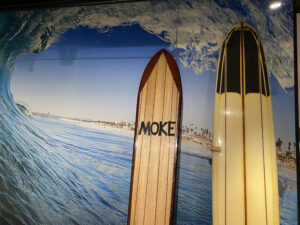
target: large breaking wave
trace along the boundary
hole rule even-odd
[[[16,55],[26,52],[39,52],[50,46],[61,34],[70,28],[75,28],[80,25],[98,29],[99,32],[106,32],[116,26],[126,26],[138,23],[144,29],[171,43],[173,48],[178,47],[179,60],[184,67],[193,69],[197,75],[209,70],[216,71],[218,51],[226,33],[232,25],[242,21],[247,23],[254,27],[259,35],[265,50],[269,72],[274,75],[284,90],[291,91],[294,85],[293,76],[293,34],[292,1],[288,0],[283,2],[283,7],[278,11],[273,11],[269,9],[268,1],[253,1],[249,0],[235,1],[225,1],[193,0],[191,1],[159,1],[114,5],[107,5],[53,9],[37,11],[25,11],[0,15],[1,21],[0,29],[2,34],[0,39],[1,55],[9,59],[10,67],[12,69]]]

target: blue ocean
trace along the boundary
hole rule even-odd
[[[53,117],[35,116],[26,117],[16,110],[9,113],[3,114],[0,123],[0,142],[1,146],[0,161],[0,224],[127,224],[127,218],[133,139],[133,132],[109,127],[91,127]],[[196,144],[184,142],[181,145],[179,176],[176,193],[176,208],[174,217],[177,224],[212,224],[211,211],[211,175],[210,154],[208,150],[202,149]],[[296,175],[294,171],[279,169],[280,199],[281,224],[297,224],[296,205]],[[0,107],[6,107],[6,110],[11,110],[5,102],[1,102]],[[11,119],[9,115],[14,115]]]

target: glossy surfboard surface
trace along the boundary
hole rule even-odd
[[[213,225],[219,225],[279,225],[278,185],[276,151],[275,144],[273,118],[271,97],[268,77],[263,48],[256,32],[248,25],[244,23],[238,23],[227,34],[220,51],[217,76],[214,109],[213,146],[219,151],[213,151],[213,192]]]
[[[151,224],[171,224],[172,220],[173,203],[177,166],[178,142],[181,115],[182,95],[181,79],[177,65],[170,53],[163,49],[157,53],[150,61],[147,66],[142,77],[138,93],[136,121],[132,167],[130,198],[129,205],[128,224],[142,225]]]

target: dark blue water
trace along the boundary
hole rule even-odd
[[[130,174],[133,143],[133,132],[108,128],[93,129],[81,126],[75,123],[67,122],[56,118],[33,116],[30,120],[33,125],[40,128],[47,136],[47,147],[50,155],[49,162],[55,169],[64,183],[63,188],[70,189],[69,193],[59,193],[59,191],[48,197],[57,199],[50,208],[64,208],[65,212],[60,214],[56,217],[56,221],[52,220],[51,224],[60,224],[69,217],[68,222],[83,224],[126,224],[127,220],[127,212],[130,183]],[[180,167],[179,184],[180,190],[177,194],[178,203],[177,214],[177,224],[211,224],[211,167],[209,163],[210,156],[209,150],[201,150],[202,155],[199,154],[199,145],[187,145],[183,143],[183,149],[189,149],[189,151],[183,150],[180,160]],[[71,209],[65,200],[71,201],[75,197]],[[64,194],[64,198],[57,197]],[[51,140],[51,146],[49,146],[49,140]]]
[[[286,225],[296,225],[298,224],[297,219],[297,186],[296,173],[295,169],[288,169],[278,168],[278,175],[279,191],[279,195],[280,217],[280,223]]]
[[[108,128],[94,129],[58,119],[49,117],[32,116],[26,119],[31,129],[20,126],[17,131],[24,130],[23,140],[3,143],[4,139],[0,138],[2,153],[9,150],[15,154],[1,154],[0,161],[0,221],[2,225],[6,223],[13,224],[126,224],[130,182],[130,175],[133,140],[133,132]],[[198,145],[183,142],[181,146],[179,177],[175,218],[178,224],[212,224],[211,213],[211,165],[209,164],[210,154],[208,150],[201,149]],[[296,185],[295,172],[279,169],[281,224],[296,224]],[[6,162],[10,162],[9,168],[4,168]]]

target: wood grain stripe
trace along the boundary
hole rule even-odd
[[[142,148],[142,155],[140,163],[140,172],[139,181],[138,183],[139,189],[137,193],[137,204],[136,202],[137,211],[135,215],[135,224],[143,224],[144,218],[145,201],[146,195],[147,176],[148,170],[149,155],[151,139],[151,136],[145,135],[144,134],[143,141],[141,144],[141,149],[137,149],[137,150],[141,150]],[[147,83],[148,85],[146,103],[145,112],[145,121],[152,121],[153,108],[153,104],[151,104],[154,100],[154,92],[155,86],[156,74],[155,72],[153,76],[149,76],[149,79]],[[154,72],[158,68],[156,64],[153,70]]]
[[[167,186],[166,190],[167,190],[169,189],[169,173],[170,157],[170,148],[168,151],[167,157],[167,161],[166,166],[167,164],[166,172],[167,170],[167,177],[166,175],[167,179],[166,186]],[[170,118],[171,120],[172,110],[173,108],[172,107],[174,94],[173,96],[173,89],[174,85],[172,82],[171,87],[171,103],[170,108],[171,106],[170,110],[171,114],[170,112]],[[168,196],[168,192],[166,191],[165,202],[165,212],[167,212]],[[164,220],[164,224],[167,224],[167,213],[165,213]],[[170,137],[168,137],[168,142],[167,142],[170,147]]]
[[[145,224],[145,219],[147,216],[146,212],[148,212],[147,209],[147,208],[149,205],[150,204],[145,205],[147,204],[145,203],[149,201],[147,197],[148,195],[148,190],[149,186],[148,182],[149,178],[149,169],[151,162],[151,156],[152,144],[153,138],[154,137],[150,136],[150,144],[148,154],[148,166],[146,174],[147,175],[146,184],[146,190],[144,206],[143,224]],[[155,79],[154,84],[155,82],[154,92],[153,90],[154,99],[152,103],[152,119],[149,121],[153,122],[154,114],[155,110],[154,110],[156,102],[156,93],[157,81],[158,71],[159,65],[156,65]],[[150,77],[151,79],[151,76]]]
[[[244,168],[243,167],[244,173],[244,198],[245,216],[245,225],[247,225],[248,221],[247,216],[247,185],[246,178],[247,180],[246,173],[246,148],[245,144],[246,140],[246,136],[245,119],[245,97],[246,93],[245,86],[246,88],[245,79],[245,55],[244,40],[244,36],[242,31],[241,33],[241,45],[242,63],[241,61],[242,69],[242,86],[243,84],[242,93],[242,106],[243,124],[243,156],[244,156],[243,160]],[[243,25],[241,22],[241,27],[243,27]]]
[[[268,212],[267,201],[266,184],[266,176],[265,159],[265,154],[264,137],[264,130],[263,121],[264,119],[263,114],[262,97],[264,96],[262,93],[262,82],[261,84],[262,79],[261,68],[262,64],[260,59],[259,56],[259,49],[261,48],[258,48],[258,56],[257,54],[258,60],[259,80],[260,101],[260,107],[261,121],[262,139],[262,155],[263,159],[264,183],[264,190],[265,204],[265,208],[266,224],[268,225]],[[259,46],[259,43],[256,44]]]
[[[162,164],[162,157],[167,154],[162,154],[164,153],[162,150],[162,145],[167,137],[166,136],[162,136],[160,143],[159,157],[159,161],[157,179],[157,183],[156,190],[157,188],[157,193],[155,201],[155,220],[154,218],[155,224],[160,223],[161,218],[159,217],[160,215],[163,216],[165,215],[165,211],[164,213],[158,213],[162,211],[158,210],[158,202],[160,198],[161,200],[161,193],[163,196],[163,192],[167,190],[165,189],[160,190],[160,186],[163,181],[162,179],[161,181],[161,176],[163,171]],[[168,76],[167,72],[168,66],[166,66],[165,69],[164,76],[163,101],[163,109],[161,117],[162,117],[162,121],[168,121],[169,119],[165,112],[167,112],[168,111],[167,106],[167,105],[169,105],[164,103],[168,103],[167,94],[167,76]],[[161,204],[160,202],[159,206]]]
[[[175,129],[178,130],[178,131],[173,139],[173,162],[172,166],[173,168],[177,168],[178,160],[177,162],[178,158],[177,156],[178,154],[177,148],[178,149],[179,130],[179,128],[180,122],[178,114],[178,110],[180,103],[180,94],[177,89],[176,91],[177,93],[176,103],[176,107],[174,108],[172,120],[175,121],[177,120],[178,121],[176,124]],[[174,207],[171,207],[172,206],[174,205],[174,198],[176,183],[176,172],[178,171],[173,169],[172,172],[172,186],[170,193],[171,197],[170,198],[171,202],[170,203],[170,208],[169,213],[170,211],[169,220],[169,224],[173,223],[172,219],[173,217],[173,213]]]
[[[157,192],[159,165],[159,157],[161,149],[161,141],[163,136],[156,136],[151,136],[151,145],[150,150],[151,148],[149,159],[149,167],[152,170],[148,170],[148,178],[146,199],[147,203],[145,207],[146,214],[145,217],[145,224],[154,224],[156,215],[156,206]],[[153,117],[153,121],[163,121],[164,95],[165,85],[164,87],[166,73],[165,72],[167,67],[166,62],[164,55],[162,55],[159,59],[158,63],[156,79],[155,92],[154,104]]]
[[[136,215],[136,206],[137,198],[138,188],[140,169],[140,164],[143,151],[142,150],[142,145],[140,151],[134,151],[134,156],[133,160],[132,173],[133,181],[131,185],[132,187],[132,200],[130,200],[129,213],[129,218],[131,218],[131,213],[133,213],[133,215]],[[139,123],[142,117],[144,121],[145,119],[145,115],[146,103],[147,95],[148,85],[146,85],[143,91],[142,91],[138,100],[139,105],[138,110],[139,108],[139,112],[144,112],[140,114],[136,114],[139,116],[138,117],[136,124],[140,124]],[[135,135],[135,140],[134,142],[135,148],[140,145],[143,141],[143,136],[145,135],[141,135],[138,139],[138,137],[139,136]],[[136,169],[137,173],[136,175],[134,168],[135,165],[138,167]],[[135,164],[135,163],[137,161],[139,163]],[[143,108],[145,110],[140,110]],[[138,160],[135,159],[138,158]],[[136,128],[137,130],[137,125]]]
[[[225,196],[224,194],[225,200],[225,209],[224,207],[225,213],[225,225],[227,224],[227,178],[227,147],[226,149],[227,141],[227,134],[226,136],[227,130],[227,85],[228,77],[227,73],[228,71],[227,69],[228,57],[226,53],[225,63],[225,75],[224,79],[225,103],[225,135],[224,139],[225,141],[224,146],[225,144],[224,152],[225,150],[225,171],[224,169],[225,177]],[[225,52],[228,53],[227,51]]]

